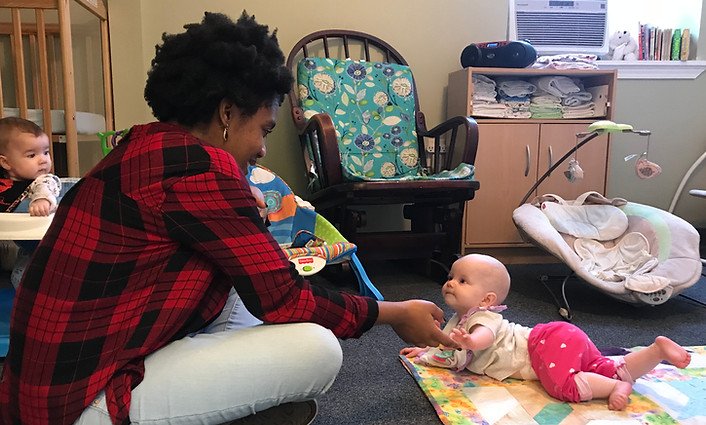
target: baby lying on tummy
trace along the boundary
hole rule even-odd
[[[549,395],[563,401],[574,402],[586,401],[598,398],[607,398],[609,410],[625,410],[635,379],[650,371],[664,359],[680,369],[689,366],[691,356],[685,349],[667,337],[659,336],[648,347],[628,354],[616,361],[603,356],[586,334],[574,325],[566,322],[553,322],[527,327],[507,321],[499,313],[507,307],[502,304],[510,290],[510,277],[505,266],[493,257],[471,253],[453,263],[447,282],[441,287],[445,303],[456,312],[444,329],[459,346],[458,350],[441,347],[404,347],[400,353],[420,364],[470,371],[500,380],[510,377],[528,380],[539,380]]]

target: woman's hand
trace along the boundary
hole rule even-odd
[[[444,321],[442,310],[433,303],[425,300],[408,300],[400,302],[391,302],[379,301],[379,314],[377,324],[389,324],[401,339],[406,342],[420,347],[435,346],[441,345],[455,348],[459,345],[441,331],[439,324]]]
[[[427,351],[428,347],[424,348],[420,347],[405,347],[400,350],[400,354],[405,356],[408,358],[415,358],[419,356]]]

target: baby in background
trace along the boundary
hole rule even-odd
[[[47,216],[56,210],[57,200],[61,190],[61,182],[58,177],[50,173],[52,164],[49,148],[49,139],[42,129],[33,122],[17,117],[0,118],[0,167],[2,167],[0,178],[0,212],[12,212],[25,197],[30,199],[29,210],[30,216]]]
[[[504,265],[493,257],[471,253],[453,263],[447,282],[442,287],[444,302],[456,312],[444,329],[459,346],[458,350],[440,347],[404,347],[400,353],[422,364],[468,371],[501,380],[509,377],[528,380],[538,380],[551,396],[563,401],[576,402],[605,398],[610,410],[623,410],[627,406],[634,380],[647,373],[664,360],[679,368],[686,368],[692,358],[685,349],[667,337],[659,336],[646,348],[630,353],[615,361],[602,355],[587,335],[576,326],[566,322],[554,322],[539,324],[532,328],[519,325],[504,319],[499,313],[507,307],[502,304],[510,290],[510,276]]]

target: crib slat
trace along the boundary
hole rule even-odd
[[[59,90],[59,76],[60,70],[57,66],[59,60],[56,55],[56,42],[57,36],[51,33],[47,39],[47,53],[50,81],[49,79],[50,101],[50,105],[55,108],[60,109]]]
[[[30,71],[29,78],[31,79],[32,89],[32,105],[28,105],[29,107],[38,108],[40,103],[39,94],[39,80],[37,76],[38,74],[38,59],[37,61],[38,53],[37,38],[35,34],[28,34],[29,44],[29,57]]]
[[[37,25],[37,38],[39,66],[38,71],[40,106],[41,104],[44,125],[43,125],[45,133],[51,137],[52,132],[51,111],[51,107],[49,89],[49,81],[47,51],[47,42],[46,25],[44,11],[40,9],[36,9],[35,13]],[[51,158],[54,158],[53,143],[49,143]],[[52,170],[54,170],[54,164],[52,161]]]
[[[27,100],[26,79],[24,67],[24,53],[23,49],[21,25],[20,8],[11,9],[13,27],[11,36],[12,52],[14,60],[15,84],[16,99],[20,117],[27,118]]]
[[[76,106],[74,76],[74,71],[72,57],[72,46],[70,20],[69,0],[57,0],[60,31],[61,49],[62,54],[63,86],[65,118],[66,140],[67,166],[69,177],[79,177],[78,139],[77,135],[76,116]]]
[[[96,63],[96,53],[100,57],[101,51],[97,49],[95,37],[87,36],[82,39],[72,40],[83,44],[84,60],[79,63],[75,63],[76,80],[75,81],[77,93],[85,91],[91,93],[94,87],[98,87],[97,82],[98,75],[94,72],[95,70],[90,66]],[[98,111],[97,103],[100,99],[99,92],[94,95],[88,96],[81,108],[86,108],[90,111]],[[79,103],[77,100],[77,110]]]
[[[101,32],[101,42],[102,60],[103,76],[104,98],[104,104],[106,123],[106,130],[114,130],[114,118],[112,85],[111,62],[110,55],[109,32],[108,24],[106,20],[101,20],[100,24]]]
[[[0,118],[2,118],[4,116],[3,112],[4,108],[4,96],[2,88],[2,74],[0,71]]]

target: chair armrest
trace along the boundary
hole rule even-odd
[[[464,116],[459,116],[453,117],[427,131],[423,113],[419,112],[417,117],[418,129],[418,137],[423,137],[434,138],[434,145],[433,172],[437,173],[443,170],[453,169],[457,164],[452,164],[453,158],[460,158],[460,162],[470,164],[474,164],[478,145],[478,127],[476,122],[472,117]],[[450,136],[446,141],[446,155],[443,164],[440,160],[441,148],[441,136],[450,132]],[[455,154],[457,147],[458,130],[462,126],[465,130],[465,136],[459,142],[458,148],[463,148],[461,156]],[[423,144],[419,150],[426,154]],[[419,143],[424,143],[421,139]]]
[[[319,183],[319,189],[342,183],[342,175],[340,155],[335,128],[331,117],[327,114],[319,113],[306,120],[296,120],[308,176],[317,179]]]

